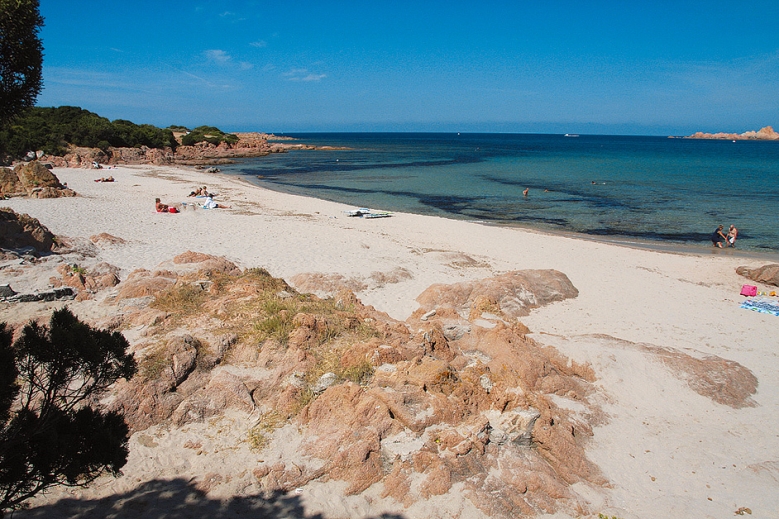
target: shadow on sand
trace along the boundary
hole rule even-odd
[[[267,499],[256,496],[234,497],[228,500],[210,499],[191,482],[179,478],[171,480],[152,480],[129,492],[92,500],[85,499],[65,498],[53,503],[13,513],[6,516],[16,519],[50,519],[55,518],[94,519],[100,518],[123,519],[137,518],[152,519],[192,519],[196,518],[217,519],[237,518],[268,519],[326,519],[322,514],[307,514],[299,496],[280,492]],[[364,519],[406,519],[403,515],[391,513]]]

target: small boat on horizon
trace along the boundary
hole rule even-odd
[[[564,133],[564,137],[579,137],[579,135],[577,134],[570,134],[566,133],[565,135]]]

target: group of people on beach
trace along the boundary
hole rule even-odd
[[[738,236],[738,230],[735,226],[731,224],[728,231],[727,236],[724,232],[724,225],[719,225],[712,234],[711,239],[713,246],[720,248],[723,248],[723,242],[725,243],[725,247],[735,247],[735,243]]]
[[[188,197],[203,197],[216,196],[214,195],[209,193],[207,189],[207,186],[201,186],[203,187],[199,187],[195,190],[191,191]]]
[[[214,202],[213,197],[217,195],[208,192],[207,186],[202,186],[191,192],[188,196],[193,197],[205,198],[201,205],[201,207],[205,209],[230,208],[230,206],[220,203]],[[160,198],[155,198],[155,208],[156,212],[178,213],[181,210],[174,205],[162,203]],[[187,205],[189,204],[183,203],[181,205]]]

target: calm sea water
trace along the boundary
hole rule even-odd
[[[341,202],[357,207],[425,214],[587,234],[597,236],[711,248],[709,237],[717,225],[735,224],[740,230],[738,249],[779,253],[779,142],[720,141],[618,136],[580,136],[509,134],[318,133],[289,135],[304,143],[349,148],[342,150],[304,150],[247,160],[222,168],[225,173],[239,174],[267,188]]]

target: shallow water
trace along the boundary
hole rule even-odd
[[[241,175],[267,188],[388,211],[400,211],[580,233],[597,236],[711,248],[710,235],[718,224],[735,224],[739,229],[738,249],[779,253],[779,142],[689,140],[658,137],[532,135],[528,134],[438,134],[382,133],[326,134],[290,134],[303,143],[350,148],[343,150],[303,150],[242,161],[222,168],[224,173]]]

